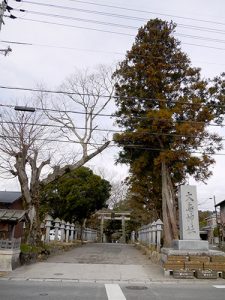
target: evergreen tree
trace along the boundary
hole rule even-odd
[[[94,173],[88,167],[81,167],[77,169],[67,173],[53,182],[43,187],[41,195],[41,210],[43,215],[47,213],[51,214],[55,218],[59,217],[61,219],[71,222],[78,222],[82,225],[85,220],[91,216],[95,211],[106,207],[106,202],[110,195],[111,188],[110,183]]]
[[[176,26],[173,22],[168,22],[157,19],[152,19],[139,30],[131,50],[127,52],[125,59],[120,63],[114,75],[118,81],[116,86],[117,124],[125,129],[124,133],[114,135],[114,140],[124,148],[120,153],[118,161],[129,164],[131,174],[143,181],[143,176],[154,185],[160,188],[161,194],[160,198],[164,228],[164,246],[171,246],[172,239],[178,239],[176,187],[184,182],[189,174],[197,180],[206,180],[212,174],[208,167],[215,162],[211,155],[221,149],[221,137],[207,131],[207,126],[215,117],[215,113],[211,99],[217,97],[218,91],[210,80],[202,79],[199,68],[192,67],[190,60],[186,54],[181,51],[180,42],[173,36]]]

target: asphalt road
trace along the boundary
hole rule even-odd
[[[148,263],[151,264],[150,260],[146,260],[146,257],[138,250],[132,245],[127,244],[111,243],[90,243],[74,249],[73,250],[66,252],[62,255],[52,256],[45,262],[50,263],[64,263],[97,264],[118,264],[127,265],[134,264],[139,265]]]
[[[150,260],[132,245],[114,244],[87,244],[64,253],[64,254],[51,257],[46,261],[26,266],[22,266],[0,278],[0,300],[32,300],[40,299],[59,300],[63,299],[92,300],[198,300],[225,300],[225,280],[221,278],[214,280],[204,279],[206,280],[176,280],[171,276],[165,278],[162,268],[158,265],[153,264]]]
[[[82,282],[86,281],[93,282],[103,282],[108,283],[116,281],[122,282],[124,281],[128,282],[129,281],[135,282],[140,281],[146,283],[153,280],[160,280],[163,276],[163,271],[161,267],[154,264],[144,255],[132,245],[120,244],[92,244],[94,243],[81,246],[57,256],[50,257],[47,261],[37,263],[33,265],[23,266],[8,274],[8,278],[22,279],[26,280],[31,279],[50,279],[63,280],[70,279],[74,281]]]
[[[174,283],[153,283],[148,285],[138,284],[133,285],[127,284],[108,284],[78,283],[60,282],[16,281],[0,281],[0,300],[34,300],[38,299],[49,300],[62,300],[60,299],[73,300],[75,299],[80,300],[214,300],[212,299],[221,300],[225,300],[225,285],[220,285],[216,287],[209,282],[208,284],[184,284],[180,283],[179,285]]]

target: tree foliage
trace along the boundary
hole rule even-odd
[[[197,180],[206,181],[212,173],[209,166],[215,162],[211,155],[221,149],[221,137],[207,130],[207,125],[219,115],[214,104],[220,100],[221,92],[221,87],[224,81],[217,78],[217,88],[214,80],[208,80],[201,78],[200,69],[192,66],[189,58],[181,49],[179,41],[173,36],[176,26],[173,22],[168,22],[157,19],[149,21],[146,25],[140,28],[131,50],[127,52],[125,59],[120,63],[114,75],[118,81],[116,85],[117,124],[125,129],[124,133],[115,135],[114,140],[124,148],[120,153],[118,161],[130,165],[131,177],[143,181],[143,177],[148,181],[152,182],[152,186],[158,186],[160,189],[159,200],[161,204],[164,227],[164,244],[170,247],[172,239],[178,239],[176,201],[176,186],[185,182],[188,176],[192,176]]]
[[[78,222],[82,225],[83,221],[96,211],[104,207],[110,195],[110,191],[111,187],[109,182],[96,175],[89,168],[81,167],[73,171],[69,172],[55,181],[45,186],[42,191],[41,196],[41,206],[42,214],[48,213],[55,218],[59,217],[61,219],[71,222]]]
[[[198,212],[199,218],[199,222],[200,230],[203,226],[204,228],[207,224],[206,218],[210,217],[211,216],[213,212],[212,211],[208,211],[207,209],[207,211],[203,211],[199,210]]]

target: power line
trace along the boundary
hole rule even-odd
[[[85,115],[87,114],[86,112],[70,110],[62,110],[46,108],[41,108],[37,107],[33,110],[47,111],[59,113],[68,113],[81,115]],[[153,117],[152,118],[148,117],[143,117],[145,116],[139,117],[140,116],[136,116],[132,118],[134,119],[149,120],[169,121],[171,121],[170,119]],[[186,123],[195,124],[204,125],[207,123],[203,121],[184,120],[179,120],[181,121],[176,121],[176,123]],[[96,114],[92,114],[92,116],[94,116],[115,118],[118,116],[111,114],[107,114],[100,113]],[[221,127],[221,128],[225,127],[225,124],[215,124],[210,123],[206,125],[208,126],[215,127]],[[0,107],[4,107],[13,108],[14,110],[15,106],[13,105],[5,104],[1,104],[0,102]],[[109,131],[111,130],[106,130]],[[120,132],[122,131],[117,131]]]
[[[164,14],[156,12],[144,10],[130,8],[128,7],[117,6],[105,4],[99,4],[94,2],[86,1],[72,0],[68,0],[66,1],[81,3],[86,4],[90,4],[96,6],[104,7],[109,8],[113,8],[128,11],[136,12],[140,13],[144,13],[155,14],[163,16],[170,17],[178,18],[193,21],[203,22],[210,23],[220,25],[225,25],[225,23],[215,21],[211,21],[207,20],[193,18],[181,16],[168,14]],[[25,2],[24,0],[23,2]]]
[[[61,46],[46,44],[42,44],[37,43],[29,42],[24,41],[24,42],[8,40],[0,40],[0,43],[4,43],[9,44],[9,43],[17,45],[26,46],[43,47],[60,49],[71,50],[79,51],[84,52],[102,53],[104,54],[113,55],[111,54],[121,55],[125,56],[127,54],[125,52],[111,51],[107,51],[90,49],[82,48],[78,48],[66,46]],[[192,60],[197,63],[209,64],[218,65],[220,66],[225,65],[225,64],[221,63],[210,62],[204,61],[198,61]],[[136,54],[135,57],[147,57],[147,55],[141,55]],[[200,45],[195,45],[198,46],[202,46]],[[225,48],[223,49],[224,51],[225,49]],[[156,58],[158,57],[153,57]]]
[[[65,125],[48,124],[40,123],[25,122],[27,123],[20,122],[8,121],[0,121],[0,124],[7,124],[22,125],[35,126],[46,127],[50,127],[62,129],[71,129],[73,128]],[[78,130],[90,130],[104,132],[122,133],[124,132],[120,130],[107,129],[97,128],[92,129],[87,127],[88,128],[82,127],[76,127],[78,126],[74,127]]]
[[[95,14],[107,16],[111,17],[115,17],[125,19],[135,20],[142,21],[146,21],[149,19],[147,18],[139,17],[128,15],[123,15],[115,13],[110,13],[102,11],[100,11],[85,9],[74,7],[70,7],[62,5],[49,4],[33,1],[27,1],[21,0],[23,1],[18,1],[21,2],[47,7],[65,9],[63,10],[68,10],[72,11],[72,10],[81,12]],[[174,17],[178,17],[182,19],[187,19],[193,21],[193,20],[202,22],[215,24],[220,25],[225,25],[225,23],[223,23],[198,19],[188,18],[187,18],[180,16],[171,16]],[[154,14],[158,14],[160,13],[154,12],[149,12],[148,13]],[[126,7],[126,11],[130,9],[129,8],[127,9]],[[138,12],[140,12],[139,9]],[[168,16],[170,15],[165,15]],[[182,25],[184,24],[179,24]]]
[[[134,37],[134,35],[132,34],[120,32],[116,32],[108,30],[99,29],[95,28],[91,28],[87,27],[74,25],[70,24],[59,23],[47,21],[32,19],[30,18],[16,17],[16,19],[27,21],[35,22],[39,23],[55,25],[65,27],[75,28],[88,30],[100,32],[115,34],[120,35]],[[11,19],[11,17],[9,16],[4,16],[7,17]]]
[[[110,129],[94,128],[93,131],[108,132],[117,133],[121,133],[121,134],[125,133],[140,134],[144,134],[152,136],[156,135],[159,136],[166,136],[179,137],[192,138],[196,138],[201,139],[202,137],[200,136],[199,138],[197,135],[181,134],[172,133],[154,132],[150,132],[143,129],[144,130],[139,130],[136,132],[129,132],[120,130]],[[62,129],[67,129],[69,130],[73,128],[65,125],[47,124],[39,123],[25,122],[27,123],[22,122],[10,121],[1,121],[0,123],[3,124],[22,125],[32,126],[49,127],[57,128]],[[74,127],[78,130],[91,130],[90,128],[80,127]],[[211,138],[209,137],[204,137],[203,136],[204,140],[211,140]],[[221,138],[221,141],[225,141],[225,138]]]
[[[71,95],[86,96],[90,96],[102,98],[107,98],[117,99],[121,98],[120,96],[112,95],[100,95],[92,93],[87,93],[69,92],[60,90],[56,91],[57,90],[38,89],[32,88],[18,87],[6,86],[0,85],[0,89],[13,90],[23,91],[38,92],[49,93],[58,94]],[[169,100],[164,99],[154,98],[146,98],[131,96],[122,96],[123,99],[151,101],[165,102],[165,103]],[[182,103],[180,100],[179,104],[195,106],[199,106],[200,103],[187,102],[183,101]],[[225,108],[225,105],[213,103],[215,104],[211,105],[213,107]],[[178,102],[175,100],[170,100],[170,103],[172,103],[176,104]],[[112,116],[114,115],[102,114],[100,115],[105,116]],[[63,112],[73,112],[75,111],[71,111],[65,110],[67,111],[60,111]],[[36,108],[39,109],[43,110],[43,108]],[[12,104],[10,107],[14,107]],[[84,114],[86,114],[85,111]],[[44,109],[47,110],[49,109]]]
[[[55,25],[65,27],[74,28],[83,29],[87,30],[100,32],[113,34],[125,36],[134,37],[134,34],[131,34],[123,32],[118,32],[109,30],[105,30],[101,29],[87,27],[74,25],[71,24],[59,23],[47,21],[21,17],[17,17],[15,18],[19,20],[28,21],[46,24]],[[193,46],[201,47],[204,48],[220,50],[224,51],[225,49],[225,48],[222,48],[213,46],[209,46],[198,44],[182,42],[182,44]],[[10,19],[12,19],[10,16],[4,16]]]
[[[119,24],[108,22],[99,21],[95,20],[86,19],[73,17],[71,16],[67,16],[63,15],[55,14],[40,12],[33,11],[27,10],[13,9],[14,11],[21,12],[26,12],[26,13],[38,15],[51,17],[63,19],[70,20],[80,21],[88,23],[92,23],[102,25],[104,25],[118,27],[126,29],[132,29],[137,30],[138,28],[139,27],[126,25],[122,24]]]
[[[118,27],[126,29],[131,29],[138,30],[139,28],[140,27],[115,23],[99,21],[90,19],[79,18],[70,16],[68,16],[57,14],[48,13],[36,11],[21,9],[12,9],[15,11],[20,12],[24,12],[32,14],[50,17],[58,18],[62,19],[79,21],[88,23],[92,23],[97,24],[109,26]],[[198,26],[181,24],[177,24],[179,28],[180,27],[196,30],[204,31],[214,33],[225,34],[225,31],[212,28],[202,27]],[[212,39],[212,41],[220,41],[217,39]],[[181,35],[178,33],[176,33],[177,36]],[[205,37],[200,37],[203,38]]]
[[[154,151],[170,151],[174,152],[178,150],[173,150],[165,148],[156,148],[146,147],[146,145],[127,144],[120,144],[119,146],[115,144],[114,145],[110,145],[107,147],[122,147],[136,149]],[[65,143],[76,144],[80,144],[80,142],[76,141],[60,140],[56,139],[40,138],[35,139],[38,141],[54,142]],[[225,156],[225,153],[216,153],[201,151],[190,151],[190,149],[189,148],[189,153],[194,154],[205,154],[212,155]],[[101,146],[106,145],[101,143],[84,142],[83,144],[89,145],[92,146]],[[12,136],[0,135],[0,138],[9,139],[13,140],[16,139],[21,139],[18,137]],[[112,139],[110,142],[114,142]],[[187,150],[185,149],[184,149],[185,151]]]
[[[98,11],[86,9],[72,7],[57,5],[52,4],[40,3],[32,1],[20,1],[22,2],[30,4],[33,4],[41,6],[49,7],[54,8],[58,8],[71,11],[76,11],[93,14],[101,15],[105,16],[114,17],[125,19],[135,20],[140,21],[145,21],[148,19],[146,18],[136,17],[132,16],[116,14],[114,13],[110,13],[102,11]]]
[[[54,48],[70,50],[91,52],[98,53],[102,53],[110,55],[114,54],[119,55],[125,55],[126,53],[124,52],[108,51],[89,49],[82,48],[78,48],[66,46],[61,46],[45,44],[42,44],[30,42],[25,42],[11,41],[1,40],[0,42],[9,44],[8,43],[25,46],[34,46],[41,47]]]

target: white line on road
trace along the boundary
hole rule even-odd
[[[218,288],[225,289],[225,285],[212,285],[216,288]]]
[[[117,284],[105,284],[106,291],[108,298],[108,300],[126,300],[126,299],[119,285]]]

